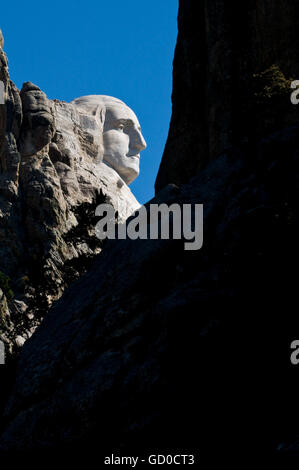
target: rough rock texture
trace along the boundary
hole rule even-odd
[[[164,159],[166,179],[158,179],[158,187],[166,186],[166,182],[186,180],[205,158],[205,168],[186,183],[179,186],[169,183],[151,203],[204,203],[204,245],[200,251],[183,251],[183,241],[135,240],[109,241],[86,273],[70,287],[53,306],[39,328],[25,344],[19,360],[14,388],[9,395],[2,423],[0,446],[1,458],[8,456],[10,463],[18,451],[29,451],[30,466],[40,450],[42,459],[51,454],[58,461],[58,450],[65,452],[69,464],[80,453],[86,461],[94,457],[100,466],[102,455],[147,455],[151,453],[197,453],[197,468],[243,467],[251,458],[263,468],[272,468],[272,459],[284,458],[284,451],[299,452],[294,436],[297,432],[298,369],[290,364],[290,343],[298,338],[297,291],[298,246],[299,126],[291,126],[268,136],[276,126],[290,123],[295,109],[288,100],[288,108],[280,108],[281,117],[272,121],[267,109],[261,105],[261,116],[253,130],[254,144],[244,132],[243,116],[249,101],[231,102],[230,80],[242,91],[242,82],[229,74],[233,52],[235,68],[242,69],[246,55],[240,54],[247,43],[256,53],[257,64],[264,62],[266,69],[257,70],[257,99],[265,102],[265,82],[279,76],[279,89],[286,89],[282,71],[287,77],[296,72],[295,44],[282,55],[282,43],[289,45],[289,36],[297,28],[294,2],[259,2],[258,24],[243,5],[235,5],[236,20],[220,21],[233,10],[222,2],[205,2],[205,15],[196,16],[196,1],[180,1],[180,33],[174,71],[174,112],[167,150],[173,149],[172,165]],[[201,74],[200,62],[194,59],[199,50],[208,50],[198,36],[205,37],[208,23],[215,61],[210,56],[208,64],[216,72],[210,79],[216,81],[222,91],[217,99],[211,95],[211,107],[190,107],[191,95],[196,103],[209,89]],[[232,120],[234,124],[234,147],[213,158],[204,145],[226,145]],[[232,23],[234,27],[234,45],[240,34],[240,51],[231,47]],[[217,119],[211,122],[195,109],[216,114]],[[173,129],[180,129],[176,135],[178,152],[173,146]],[[270,68],[277,53],[280,59],[279,66]],[[254,35],[248,25],[259,24]],[[244,29],[252,33],[246,44]],[[181,87],[180,80],[186,80],[188,87]],[[277,98],[280,107],[282,94],[278,91]],[[0,296],[5,317],[6,305]],[[207,456],[209,465],[201,466]],[[223,96],[231,106],[220,101]],[[204,134],[203,123],[210,132]]]
[[[293,387],[298,374],[289,365],[289,344],[299,325],[291,307],[296,297],[292,273],[298,264],[296,248],[298,236],[299,144],[299,127],[293,127],[260,142],[257,154],[241,155],[237,151],[223,154],[187,184],[180,187],[169,185],[152,202],[204,203],[204,247],[198,251],[184,251],[182,241],[125,240],[108,242],[95,262],[93,268],[72,286],[55,305],[37,331],[24,346],[19,363],[16,383],[5,412],[5,429],[0,442],[1,451],[53,451],[59,448],[74,456],[78,450],[85,456],[94,451],[98,457],[118,449],[122,456],[128,447],[138,453],[152,449],[180,448],[198,450],[201,459],[207,453],[212,461],[217,455],[224,459],[236,459],[239,452],[253,456],[259,450],[270,456],[286,433],[292,430],[285,425],[298,422],[293,405],[298,389]]]
[[[290,105],[290,78],[297,79],[299,75],[298,51],[299,45],[298,29],[299,5],[296,0],[284,1],[263,0],[258,2],[230,2],[223,0],[206,0],[199,3],[197,0],[180,1],[178,21],[179,32],[174,61],[173,78],[173,110],[168,139],[156,182],[156,192],[162,189],[166,184],[187,182],[199,169],[225,149],[235,145],[249,144],[254,147],[259,138],[283,127],[297,122],[299,111]]]
[[[37,86],[29,82],[24,84],[20,92],[9,79],[7,60],[4,52],[0,50],[1,69],[0,77],[5,87],[5,105],[0,105],[0,287],[4,297],[2,304],[5,311],[0,318],[0,338],[5,342],[8,356],[16,351],[33,332],[53,301],[60,297],[65,288],[89,267],[95,255],[100,252],[102,242],[95,237],[95,207],[102,202],[111,202],[119,212],[119,218],[124,219],[136,209],[139,205],[132,193],[117,173],[102,162],[103,149],[101,135],[103,127],[103,113],[85,114],[71,103],[49,100]]]

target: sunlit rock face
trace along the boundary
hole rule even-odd
[[[1,63],[0,78],[4,84],[5,94],[5,105],[0,107],[0,285],[3,292],[2,304],[6,311],[0,318],[0,337],[6,344],[8,355],[18,348],[33,332],[53,301],[60,297],[65,288],[82,274],[101,250],[102,242],[95,237],[95,209],[100,202],[110,202],[118,212],[119,220],[123,221],[140,206],[127,185],[137,177],[139,172],[139,154],[145,145],[136,116],[125,104],[115,98],[96,96],[78,99],[71,103],[49,99],[37,86],[30,82],[25,83],[20,91],[10,82],[6,55],[0,48],[0,59]],[[115,118],[119,122],[115,128]]]
[[[146,143],[142,135],[140,125],[138,119],[132,110],[123,102],[115,98],[102,95],[91,95],[76,99],[73,102],[81,112],[87,115],[97,115],[99,112],[104,120],[103,133],[103,161],[120,175],[128,185],[139,175],[139,170],[140,152],[146,148]]]

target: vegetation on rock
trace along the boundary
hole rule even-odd
[[[0,287],[3,291],[7,299],[7,300],[11,300],[14,296],[13,289],[12,291],[11,284],[11,279],[1,271],[0,272]]]

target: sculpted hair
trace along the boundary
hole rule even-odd
[[[124,102],[116,98],[110,96],[102,95],[86,95],[88,96],[83,96],[75,99],[70,103],[74,104],[79,107],[84,107],[86,110],[86,107],[95,107],[100,106],[103,108],[105,108],[110,105],[116,104],[120,104],[126,106],[127,106]]]

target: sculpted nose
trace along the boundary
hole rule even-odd
[[[141,133],[140,132],[141,144],[140,142],[141,147],[140,151],[141,149],[141,151],[146,149],[147,145],[146,142]]]
[[[145,150],[147,146],[147,144],[144,139],[142,134],[140,134],[141,140],[141,150]]]
[[[136,130],[132,144],[132,146],[133,148],[138,150],[139,152],[143,150],[147,147],[147,145],[144,138],[139,130]]]

